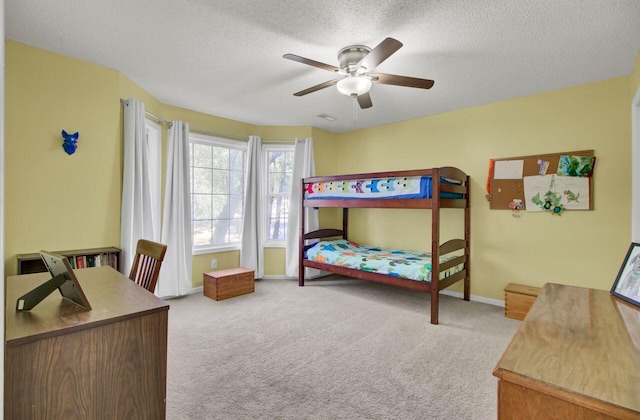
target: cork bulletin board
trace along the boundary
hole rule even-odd
[[[531,211],[538,211],[542,208],[534,204],[539,197],[532,198],[535,185],[543,183],[546,189],[559,189],[559,195],[564,195],[565,203],[568,196],[572,200],[566,208],[572,210],[593,210],[593,192],[592,181],[595,162],[594,150],[583,150],[566,152],[504,158],[490,160],[487,184],[487,198],[490,203],[490,209],[514,209],[510,205],[516,200],[525,204],[524,210]],[[576,174],[573,168],[570,176],[561,176],[568,175],[566,162],[573,157],[584,158],[591,163],[584,171]],[[572,189],[581,193],[571,193]],[[528,190],[527,197],[524,190]],[[565,186],[572,185],[571,189]]]

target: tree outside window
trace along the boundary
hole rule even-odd
[[[267,190],[266,197],[267,227],[266,242],[284,243],[286,239],[288,231],[287,226],[289,211],[289,197],[291,189],[293,166],[293,146],[266,146],[265,151],[267,179],[266,186]]]
[[[192,211],[191,218],[194,250],[198,250],[235,244],[239,244],[241,240],[242,219],[244,188],[244,173],[246,149],[246,145],[238,142],[232,142],[206,136],[190,134],[190,166]]]

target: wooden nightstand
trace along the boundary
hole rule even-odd
[[[518,320],[523,320],[526,316],[537,297],[540,292],[541,288],[510,283],[504,290],[505,292],[505,317]]]

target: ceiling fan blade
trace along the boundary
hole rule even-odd
[[[379,73],[371,73],[368,75],[372,77],[374,83],[402,86],[425,89],[430,89],[434,85],[434,81],[429,79],[425,79],[402,76],[389,74]]]
[[[343,72],[340,68],[327,64],[306,58],[297,55],[291,54],[284,54],[283,58],[287,59],[319,68],[325,70],[333,72]]]
[[[314,86],[304,90],[294,93],[294,96],[303,96],[310,93],[329,87],[336,84],[339,81],[343,79],[344,78],[337,78]]]
[[[404,45],[401,42],[395,39],[388,37],[372,50],[363,58],[360,61],[357,65],[357,67],[365,67],[368,72],[372,70],[388,58]]]
[[[372,103],[371,99],[370,94],[368,91],[367,93],[357,96],[357,100],[359,104],[361,109],[365,109],[370,108],[372,107]]]

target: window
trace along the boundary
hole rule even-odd
[[[291,190],[294,150],[293,146],[263,146],[264,152],[266,175],[266,227],[267,231],[265,237],[266,244],[270,245],[283,246],[287,236],[287,227],[289,211],[289,197]]]
[[[189,156],[190,154],[191,219],[193,243],[193,251],[197,253],[224,248],[237,249],[241,240],[246,144],[197,134],[190,133]]]

